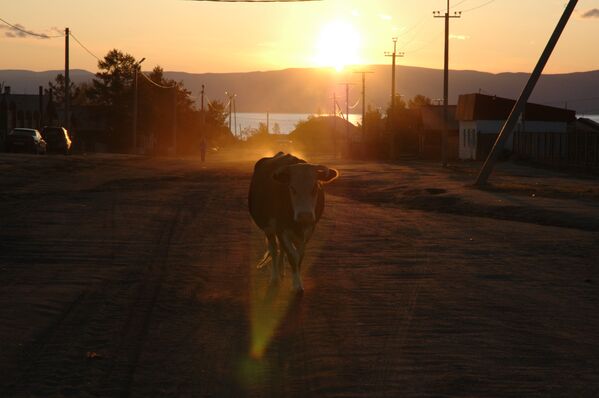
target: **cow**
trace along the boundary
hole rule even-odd
[[[275,156],[262,158],[255,165],[248,196],[249,211],[254,222],[265,234],[267,243],[267,250],[259,264],[259,268],[272,261],[271,285],[278,285],[283,275],[284,258],[287,258],[292,270],[293,289],[298,293],[304,292],[300,273],[305,247],[322,215],[325,204],[323,186],[340,176],[337,170],[321,165],[311,164],[290,154],[279,152]]]

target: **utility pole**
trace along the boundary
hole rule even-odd
[[[491,151],[482,167],[475,183],[476,186],[482,186],[486,185],[489,177],[492,172],[499,155],[503,149],[505,144],[512,134],[517,123],[540,76],[574,10],[577,4],[578,0],[570,0],[564,11],[562,16],[559,21],[546,46],[521,95],[514,106],[508,118],[502,128]]]
[[[233,101],[235,97],[235,94],[230,93],[227,91],[225,91],[225,93],[229,99],[229,126],[228,126],[231,133],[233,133],[232,128],[232,113]]]
[[[135,64],[134,69],[134,80],[133,99],[134,97],[133,106],[133,117],[132,140],[132,145],[133,153],[136,153],[137,143],[137,134],[138,112],[138,73],[140,72],[141,64],[145,59],[145,57],[139,61]]]
[[[395,137],[393,133],[395,114],[396,85],[396,58],[405,56],[403,52],[397,53],[397,37],[392,37],[394,48],[392,53],[385,52],[385,56],[392,57],[392,71],[391,94],[391,101],[390,112],[388,118],[390,128],[391,140],[391,148],[390,157],[394,159],[395,149]]]
[[[69,55],[69,44],[70,30],[67,26],[65,29],[65,75],[64,110],[64,126],[70,133],[70,78]]]
[[[345,85],[346,99],[345,97],[346,103],[346,112],[345,116],[346,124],[346,133],[345,140],[349,150],[349,135],[350,137],[349,130],[349,86],[353,84],[348,82],[344,83],[340,83],[340,84]]]
[[[237,120],[236,103],[236,98],[233,98],[233,107],[234,119],[235,133],[235,137],[237,137]]]
[[[38,126],[41,130],[44,124],[44,119],[43,98],[43,86],[39,86],[38,89],[38,94],[39,104],[38,102],[39,110]],[[1,86],[0,88],[0,93],[1,91]]]
[[[337,105],[336,97],[336,93],[334,90],[332,99],[333,101],[333,107],[332,111],[333,121],[333,133],[332,131],[333,144],[335,153],[335,157],[337,157],[338,151],[337,135],[336,130]]]
[[[200,111],[201,109],[200,118],[200,141],[205,135],[205,122],[204,101],[205,87],[202,83],[201,90],[201,106]]]
[[[442,163],[443,167],[447,167],[448,150],[447,146],[448,142],[448,91],[449,69],[449,18],[461,18],[461,12],[456,12],[452,15],[449,14],[450,10],[450,0],[447,0],[447,9],[443,16],[440,11],[433,11],[433,18],[445,18],[445,33],[444,56],[444,91],[443,104],[444,108],[443,112],[444,116],[444,125],[442,135],[442,146],[441,150],[442,154]]]
[[[365,127],[365,117],[366,103],[365,96],[366,90],[365,79],[365,75],[368,73],[372,73],[374,72],[366,71],[358,71],[353,73],[361,73],[362,77],[362,124],[361,128],[362,138],[362,142],[365,142],[366,138]]]
[[[396,85],[396,77],[395,79],[396,72],[396,57],[404,57],[404,52],[397,52],[397,37],[393,37],[392,39],[394,47],[393,52],[385,52],[385,56],[392,57],[392,72],[391,95],[391,115],[395,109]]]
[[[178,151],[177,152],[178,147],[177,134],[178,130],[177,121],[177,96],[178,92],[176,84],[172,86],[173,90],[173,128],[174,150],[174,154],[176,155]]]

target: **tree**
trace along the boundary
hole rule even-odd
[[[273,126],[273,133],[276,134],[281,134],[281,129],[279,123],[275,122]]]
[[[408,104],[408,108],[411,109],[422,108],[420,107],[431,105],[433,101],[429,98],[423,95],[418,94],[418,95],[409,100]]]
[[[163,68],[156,65],[148,75],[138,71],[138,134],[141,140],[151,136],[158,152],[165,152],[175,144],[174,129],[176,124],[176,135],[177,151],[181,153],[185,152],[192,153],[199,148],[200,138],[200,126],[201,114],[194,109],[190,91],[185,88],[182,82],[177,82],[165,77]]]
[[[213,100],[208,102],[208,108],[206,114],[206,132],[208,136],[208,139],[219,145],[224,145],[238,142],[228,127],[226,121],[228,116],[228,112],[225,108],[225,104],[222,102],[217,100]]]
[[[65,79],[64,74],[58,74],[53,81],[48,81],[48,88],[44,89],[44,94],[47,95],[52,91],[53,100],[56,106],[60,108],[64,108]],[[84,82],[79,84],[75,84],[71,80],[70,85],[70,103],[73,105],[82,105],[87,103],[87,91],[89,88],[89,84]]]
[[[383,131],[384,127],[383,115],[379,109],[373,109],[369,104],[364,116],[364,121],[366,140],[369,141],[373,140],[378,139],[380,135]]]
[[[225,123],[228,113],[225,109],[225,104],[222,102],[217,100],[213,100],[208,102],[208,109],[206,115],[206,124],[213,127],[225,127],[226,125]]]
[[[135,58],[114,48],[97,64],[99,69],[88,92],[88,96],[91,103],[104,109],[104,117],[112,133],[109,139],[111,146],[117,150],[124,150],[130,148],[130,130],[132,125],[133,81],[137,64]]]
[[[113,107],[127,104],[126,108],[130,108],[126,102],[132,102],[129,101],[134,79],[136,64],[136,60],[132,55],[123,53],[117,49],[113,49],[107,53],[103,60],[98,61],[98,67],[100,71],[96,73],[96,78],[92,80],[92,86],[90,90],[90,98],[95,104]]]

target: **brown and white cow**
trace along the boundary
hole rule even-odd
[[[299,292],[303,291],[300,271],[306,244],[310,238],[322,214],[325,205],[323,185],[337,178],[339,174],[337,170],[321,165],[311,164],[291,155],[280,152],[273,157],[262,158],[255,165],[249,191],[249,211],[255,223],[264,231],[269,247],[258,267],[266,264],[270,258],[272,265],[271,284],[277,284],[283,276],[283,263],[286,256],[292,268],[293,288]]]

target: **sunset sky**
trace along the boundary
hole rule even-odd
[[[51,0],[3,1],[0,18],[34,32],[55,35],[57,30],[69,26],[76,37],[96,55],[102,57],[113,47],[145,59],[144,69],[160,64],[165,70],[195,72],[225,72],[281,69],[292,67],[333,66],[341,67],[345,64],[382,64],[390,62],[383,52],[393,50],[392,37],[398,36],[398,50],[406,53],[398,64],[436,68],[443,66],[443,19],[433,19],[432,10],[444,10],[445,0],[325,0],[318,2],[283,3],[224,3],[175,0],[109,0],[97,1]],[[451,68],[498,72],[531,71],[567,2],[563,0],[452,0],[452,11],[463,11],[462,18],[451,20]],[[546,70],[553,73],[594,70],[599,69],[599,53],[595,50],[599,31],[599,0],[581,0]],[[0,22],[0,69],[28,69],[37,71],[64,68],[63,38],[22,37]],[[73,41],[71,45],[71,67],[97,71],[97,61]]]

